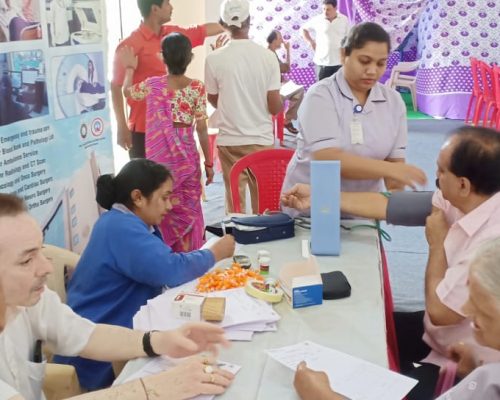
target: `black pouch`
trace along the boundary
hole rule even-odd
[[[249,217],[234,217],[230,220],[236,225],[232,227],[232,233],[236,241],[241,244],[251,244],[294,237],[294,219],[287,214],[278,212],[266,215],[262,215]]]
[[[351,293],[351,287],[345,275],[340,271],[333,271],[326,273],[321,273],[321,277],[323,282],[323,299],[327,300],[334,299],[339,299],[349,297]]]

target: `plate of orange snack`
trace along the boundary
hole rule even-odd
[[[231,266],[226,269],[220,268],[216,268],[212,271],[208,272],[199,278],[196,290],[203,293],[230,289],[244,287],[249,279],[264,281],[264,279],[257,270],[242,268],[240,264],[233,262]]]

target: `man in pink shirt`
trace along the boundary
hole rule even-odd
[[[419,379],[419,383],[407,398],[411,400],[432,398],[439,369],[449,358],[449,346],[458,342],[467,343],[474,347],[474,352],[479,363],[500,360],[500,352],[481,346],[475,341],[470,321],[465,318],[462,308],[468,297],[467,280],[470,262],[476,250],[483,241],[500,236],[500,134],[490,129],[464,126],[455,131],[442,147],[437,162],[437,185],[439,189],[433,196],[433,211],[426,221],[426,235],[429,246],[429,254],[425,277],[425,292],[426,308],[423,320],[423,343],[418,329],[413,329],[417,323],[396,318],[402,372]],[[411,362],[422,362],[420,367],[414,369]],[[415,313],[412,317],[418,318],[419,314]]]
[[[162,38],[172,32],[181,32],[189,38],[193,47],[203,45],[205,38],[223,32],[222,26],[217,23],[209,23],[188,28],[165,24],[171,20],[173,8],[169,0],[139,0],[137,3],[143,19],[138,29],[132,32],[130,36],[121,41],[116,50],[115,54],[113,76],[111,84],[112,101],[117,122],[118,136],[118,144],[129,152],[130,158],[145,158],[144,142],[145,134],[146,102],[127,100],[130,111],[128,121],[125,115],[124,100],[122,92],[125,70],[117,54],[119,49],[124,46],[130,46],[138,58],[138,65],[134,72],[133,80],[134,84],[153,76],[165,75],[165,66],[160,55]]]

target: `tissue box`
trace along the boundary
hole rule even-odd
[[[309,306],[322,304],[323,296],[322,294],[323,286],[318,264],[315,257],[311,255],[310,259],[293,262],[290,262],[283,265],[280,271],[279,276],[280,285],[289,304],[294,308],[299,308]]]
[[[195,321],[201,321],[202,310],[203,304],[205,300],[205,296],[201,295],[180,293],[176,296],[173,301],[172,308],[173,313],[176,318],[178,318]]]
[[[292,278],[292,284],[290,288],[287,287],[282,284],[282,288],[286,299],[293,308],[299,308],[322,304],[323,298],[323,287],[321,277],[317,275],[306,275]]]

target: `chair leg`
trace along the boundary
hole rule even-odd
[[[417,107],[417,103],[416,86],[414,85],[413,84],[410,88],[410,90],[412,98],[413,109],[416,113],[418,109]]]

